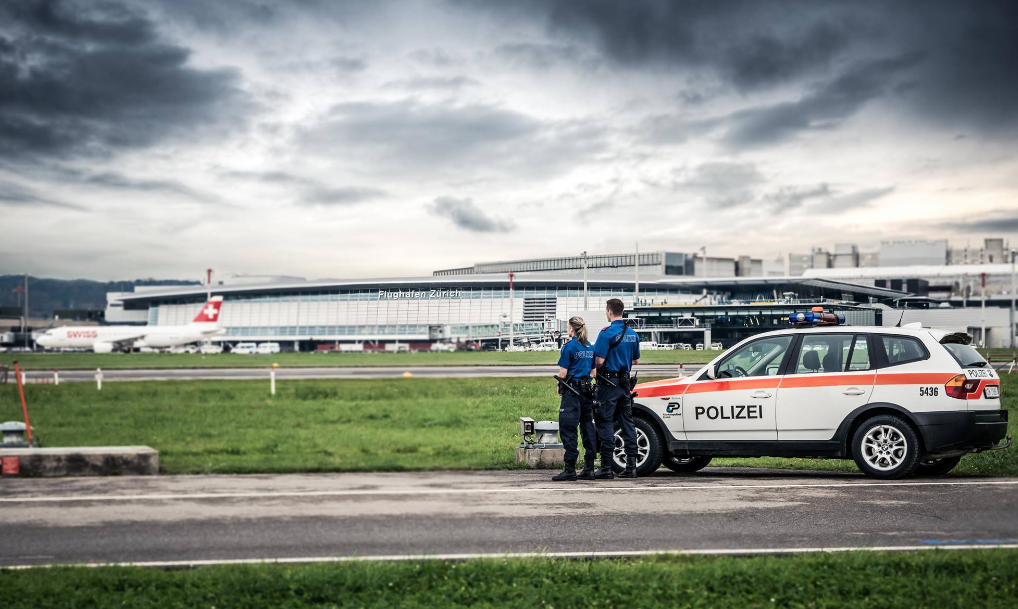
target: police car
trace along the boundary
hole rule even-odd
[[[742,341],[690,377],[639,384],[634,404],[639,450],[638,475],[648,475],[663,465],[678,472],[696,472],[716,457],[808,457],[853,459],[863,472],[875,478],[896,479],[914,474],[941,475],[954,468],[965,454],[1005,447],[1008,412],[1001,409],[999,376],[969,343],[972,337],[909,324],[903,327],[847,327],[843,317],[819,309],[790,315],[790,329],[760,334]],[[620,469],[626,460],[616,433],[615,469]]]

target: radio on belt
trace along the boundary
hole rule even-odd
[[[812,307],[811,312],[798,312],[789,314],[789,322],[794,325],[827,326],[845,324],[845,314],[837,313],[824,312],[823,307]]]

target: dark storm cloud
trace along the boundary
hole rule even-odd
[[[523,3],[490,2],[483,4],[500,18],[540,19],[556,39],[564,39],[560,48],[576,53],[572,45],[580,43],[596,47],[606,59],[623,68],[647,68],[682,71],[702,69],[715,73],[744,90],[770,85],[823,69],[849,46],[850,37],[860,32],[852,30],[850,17],[833,4],[823,11],[816,11],[806,2],[763,2],[741,1],[679,2],[656,0],[625,2],[598,0],[575,2],[568,0],[536,0]],[[479,3],[464,1],[455,4],[475,9]]]
[[[938,124],[977,129],[986,134],[999,135],[999,129],[1018,127],[1018,78],[1014,77],[1018,45],[1018,2],[1003,0],[965,2],[948,0],[854,1],[779,0],[768,2],[745,0],[691,1],[647,0],[620,2],[613,0],[539,0],[513,2],[452,0],[454,5],[476,12],[480,9],[503,22],[513,20],[542,24],[562,48],[589,46],[621,70],[641,69],[717,78],[735,92],[746,94],[786,86],[805,86],[834,74],[827,86],[835,86],[844,66],[897,57],[923,58],[900,68],[909,85],[895,101],[899,112]],[[781,137],[798,129],[791,116],[801,106],[818,121],[847,116],[878,91],[841,92],[825,98],[821,87],[810,98],[767,109],[772,117],[787,125],[787,132],[772,131]],[[741,127],[747,140],[766,142],[766,130],[755,125]],[[837,108],[827,113],[820,109],[822,103],[833,103]]]
[[[895,85],[897,76],[905,69],[918,63],[921,59],[916,53],[901,57],[860,63],[813,91],[808,92],[795,101],[765,106],[737,112],[720,121],[729,126],[723,139],[730,145],[740,147],[750,147],[780,143],[804,131],[832,129],[854,114],[867,102],[884,94]]]
[[[27,207],[47,206],[78,211],[88,211],[84,207],[50,198],[39,195],[32,191],[14,183],[4,181],[0,181],[0,205]]]
[[[511,222],[504,220],[490,217],[474,204],[471,198],[458,198],[443,196],[435,199],[429,207],[429,211],[434,215],[450,219],[456,226],[472,232],[487,233],[502,233],[512,231],[515,227]]]
[[[163,40],[148,17],[132,6],[108,2],[86,2],[31,0],[0,4],[0,157],[17,160],[34,157],[107,154],[127,149],[146,147],[180,134],[195,138],[240,120],[252,107],[237,87],[239,75],[233,70],[202,70],[188,66],[189,50]]]

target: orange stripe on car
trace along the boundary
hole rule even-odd
[[[828,376],[813,376],[805,375],[787,376],[782,379],[779,389],[806,388],[828,387],[857,385],[872,385],[874,381],[874,372],[863,374],[843,374]]]
[[[719,392],[724,391],[758,389],[777,388],[780,382],[780,378],[772,377],[764,377],[762,378],[756,378],[725,380],[717,380],[709,382],[703,382],[691,384],[685,393]]]
[[[876,385],[944,385],[956,375],[948,373],[878,373],[876,379]]]

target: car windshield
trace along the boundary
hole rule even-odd
[[[978,368],[987,366],[987,362],[978,352],[978,351],[969,345],[953,343],[948,343],[943,345],[959,363],[964,368]]]

